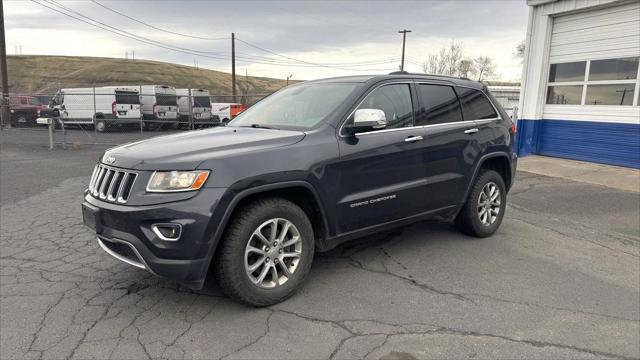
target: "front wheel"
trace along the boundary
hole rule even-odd
[[[482,170],[475,181],[465,204],[456,219],[456,224],[461,231],[469,235],[479,237],[487,237],[493,234],[497,230],[500,225],[504,215],[506,207],[506,188],[503,180],[500,174],[492,170]]]
[[[224,293],[236,300],[254,306],[266,306],[278,303],[293,295],[302,284],[310,269],[314,254],[314,235],[312,226],[305,212],[296,204],[280,198],[269,198],[255,201],[241,209],[232,219],[218,252],[215,264],[215,272],[220,286]]]

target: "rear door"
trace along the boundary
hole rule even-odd
[[[425,183],[424,152],[424,128],[415,126],[414,119],[416,99],[414,85],[410,82],[383,84],[371,91],[357,107],[361,109],[379,109],[384,111],[388,124],[387,128],[357,134],[351,137],[342,136],[339,142],[340,160],[331,166],[336,173],[339,182],[335,194],[339,234],[418,214],[424,211]],[[353,122],[352,114],[346,123]]]
[[[115,110],[115,114],[117,118],[123,118],[127,119],[132,118],[136,118],[136,119],[140,117],[140,100],[138,91],[119,90],[115,90],[115,104],[114,102]]]
[[[425,141],[426,151],[426,207],[431,211],[451,209],[462,201],[475,156],[476,152],[473,146],[473,129],[475,125],[475,121],[465,121],[459,99],[453,86],[442,83],[417,83],[421,109],[417,117],[417,123],[424,126],[426,137]]]

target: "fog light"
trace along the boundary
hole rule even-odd
[[[181,234],[182,226],[179,224],[166,223],[168,224],[153,224],[152,229],[157,236],[161,239],[167,241],[175,241],[179,239]]]

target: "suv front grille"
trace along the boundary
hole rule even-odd
[[[128,199],[135,180],[137,176],[137,173],[129,171],[125,171],[120,169],[110,168],[100,164],[98,164],[94,169],[89,185],[89,191],[93,197],[98,198],[105,201],[121,203],[126,203]]]

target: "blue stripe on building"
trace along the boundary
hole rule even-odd
[[[519,156],[525,156],[531,154],[536,154],[580,160],[637,168],[640,168],[640,124],[628,124],[605,122],[579,121],[547,119],[536,120],[520,119],[518,125],[516,144]]]

